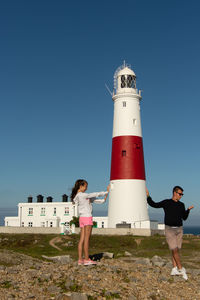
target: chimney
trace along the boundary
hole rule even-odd
[[[49,196],[45,199],[47,199],[47,202],[52,202],[53,198],[50,196]]]
[[[65,193],[63,196],[62,194],[62,202],[68,202],[68,197]]]
[[[33,198],[34,197],[30,196],[28,198],[28,203],[32,203]]]
[[[37,198],[37,202],[43,202],[43,198],[45,198],[41,195],[38,195]]]

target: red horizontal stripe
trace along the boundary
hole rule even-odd
[[[111,169],[111,173],[110,180],[127,179],[138,179],[145,180],[145,171],[144,162],[143,147],[142,138],[137,136],[119,136],[113,138],[112,143],[112,150]]]

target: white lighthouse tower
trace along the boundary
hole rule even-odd
[[[114,89],[113,93],[114,111],[113,130],[112,147],[111,170],[110,181],[111,187],[110,192],[108,212],[108,227],[113,228],[120,227],[120,224],[126,224],[132,228],[140,228],[147,227],[143,224],[149,223],[149,218],[147,209],[145,175],[143,148],[140,114],[140,109],[141,91],[136,89],[136,76],[129,66],[125,64],[117,69],[114,76]]]

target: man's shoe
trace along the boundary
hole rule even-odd
[[[84,260],[84,266],[92,265],[96,265],[98,263],[94,261],[93,262],[90,258],[89,260]]]
[[[180,276],[181,274],[183,278],[183,279],[188,280],[188,276],[187,276],[185,268],[182,267],[182,269],[179,269]]]
[[[177,275],[181,275],[177,267],[173,267],[171,271],[171,274],[169,275],[173,276]]]

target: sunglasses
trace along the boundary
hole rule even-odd
[[[175,192],[181,196],[183,196],[185,194],[177,192]]]

